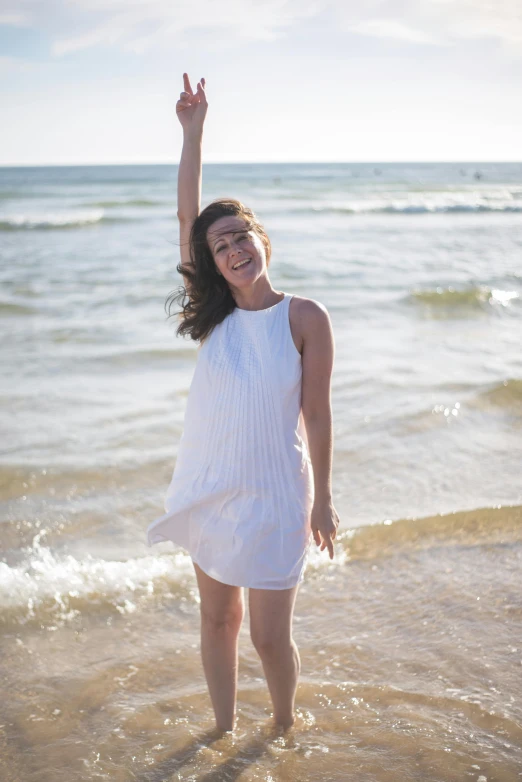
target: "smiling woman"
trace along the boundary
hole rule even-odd
[[[303,579],[312,540],[332,557],[339,519],[332,502],[331,478],[333,445],[330,388],[335,346],[329,317],[322,303],[273,289],[268,274],[271,252],[270,239],[252,210],[233,198],[221,198],[200,211],[202,130],[207,107],[203,78],[193,94],[187,74],[177,109],[185,135],[178,177],[178,215],[180,223],[181,261],[178,267],[186,286],[169,299],[183,304],[178,332],[201,342],[187,404],[183,435],[165,503],[165,514],[148,525],[148,545],[170,541],[187,550],[193,562],[201,598],[201,653],[219,731],[234,727],[237,686],[238,636],[244,612],[242,587],[249,588],[251,638],[263,664],[278,726],[288,727],[294,723],[294,704],[300,665],[299,653],[292,637],[292,617],[298,588]]]
[[[223,321],[240,303],[242,290],[247,286],[237,276],[236,264],[248,257],[254,261],[250,265],[247,281],[262,277],[270,263],[271,251],[270,241],[263,227],[252,210],[234,198],[221,198],[212,202],[194,219],[190,227],[180,218],[180,232],[182,260],[177,269],[184,277],[185,287],[171,295],[167,300],[167,308],[171,315],[174,303],[182,306],[181,321],[177,329],[177,335],[190,335],[192,339],[202,341],[209,335],[213,328]]]

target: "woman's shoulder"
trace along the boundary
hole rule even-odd
[[[310,334],[326,332],[331,330],[330,319],[326,307],[315,299],[302,297],[297,295],[292,295],[289,308],[289,318],[292,335],[297,349],[301,354],[305,343]]]
[[[290,306],[299,316],[309,317],[320,316],[320,312],[328,314],[327,308],[320,302],[314,299],[302,297],[296,294],[293,294],[291,299]]]

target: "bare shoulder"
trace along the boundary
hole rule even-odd
[[[291,306],[299,317],[306,318],[315,318],[324,319],[324,315],[328,317],[328,312],[326,308],[322,303],[310,298],[302,297],[294,294],[291,301]]]
[[[306,340],[309,335],[331,334],[331,324],[328,311],[322,303],[310,298],[294,295],[291,300],[289,311],[289,317],[292,334],[297,349],[301,354]]]

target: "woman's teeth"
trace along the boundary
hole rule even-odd
[[[249,263],[251,259],[249,258],[248,258],[237,264],[232,267],[234,271],[241,267]]]

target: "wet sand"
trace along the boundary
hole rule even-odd
[[[261,666],[249,639],[247,614],[240,635],[238,718],[235,731],[219,739],[212,736],[213,716],[199,657],[199,610],[195,579],[188,570],[181,580],[168,572],[137,591],[132,605],[114,605],[99,594],[77,602],[71,597],[59,617],[55,607],[40,605],[32,619],[12,613],[4,622],[2,639],[1,778],[11,782],[54,782],[93,779],[128,780],[270,780],[274,782],[328,780],[387,782],[392,780],[512,782],[522,777],[522,600],[521,595],[522,507],[504,507],[371,526],[342,532],[332,564],[315,558],[297,598],[294,632],[302,663],[295,724],[285,735],[271,729],[271,708]]]

